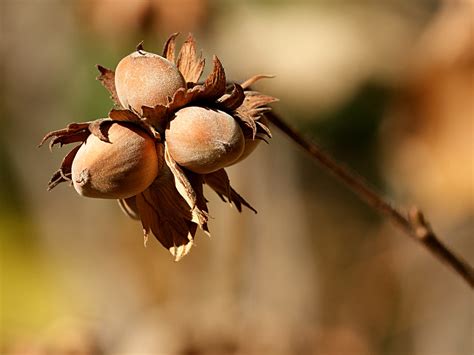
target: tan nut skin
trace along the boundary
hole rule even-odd
[[[123,107],[126,108],[132,107],[135,111],[142,113],[142,106],[146,106],[153,107],[159,104],[166,104],[168,96],[172,97],[177,90],[186,86],[185,80],[175,65],[166,59],[156,54],[147,52],[140,50],[133,53],[122,59],[117,66],[115,73],[115,85],[118,97]]]
[[[236,164],[247,158],[257,147],[260,143],[262,139],[257,139],[245,138],[245,147],[243,152],[239,158],[230,165],[232,165]],[[260,122],[267,126],[268,126],[268,121],[263,115],[260,119]]]
[[[169,126],[165,133],[166,141],[171,157],[179,164],[194,172],[204,174],[213,172],[229,165],[240,157],[244,149],[244,137],[241,129],[235,119],[231,116],[224,112],[196,106],[184,108],[176,112],[174,119],[170,122]]]
[[[158,155],[161,145],[156,145],[154,140],[148,134],[133,126],[113,123],[108,130],[108,136],[110,143],[103,141],[91,134],[79,149],[73,161],[72,168],[72,179],[75,190],[81,195],[87,197],[110,199],[124,199],[135,195],[145,190],[154,180],[158,174],[160,160]]]

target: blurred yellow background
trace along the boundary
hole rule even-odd
[[[240,81],[258,73],[276,74],[276,78],[260,82],[256,88],[282,100],[273,107],[285,120],[370,180],[379,190],[405,207],[417,204],[426,214],[443,240],[474,263],[473,125],[474,3],[469,0],[331,0],[298,1],[137,0],[2,0],[0,7],[1,44],[0,217],[0,353],[11,355],[187,354],[466,355],[473,354],[474,308],[471,290],[454,274],[334,181],[274,128],[274,138],[244,162],[229,169],[232,185],[258,209],[258,215],[223,205],[212,191],[206,191],[210,204],[212,239],[200,233],[191,254],[178,263],[153,239],[144,249],[140,224],[126,218],[114,201],[83,199],[65,184],[48,193],[45,186],[67,150],[36,148],[43,134],[71,123],[104,117],[112,106],[107,93],[96,80],[96,63],[112,68],[144,38],[146,50],[160,53],[165,39],[173,32],[193,32],[209,63],[212,54],[218,54],[230,79]]]

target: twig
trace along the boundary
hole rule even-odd
[[[265,114],[271,123],[272,123],[297,144],[307,152],[327,170],[370,206],[387,217],[397,226],[413,239],[418,242],[442,262],[449,267],[467,282],[474,289],[474,268],[459,256],[456,255],[438,239],[425,219],[422,213],[418,208],[414,207],[406,215],[390,204],[378,193],[360,176],[339,163],[326,153],[322,149],[312,142],[305,138],[299,133],[283,121],[278,115],[272,111]]]

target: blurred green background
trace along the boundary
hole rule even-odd
[[[473,353],[474,308],[471,291],[460,279],[324,173],[309,158],[274,128],[274,139],[241,164],[229,169],[232,185],[258,209],[258,215],[226,207],[209,191],[212,239],[200,234],[190,255],[178,263],[154,240],[143,248],[141,226],[122,214],[115,201],[83,199],[65,184],[48,193],[45,185],[68,149],[37,149],[37,144],[45,133],[75,122],[104,117],[113,104],[96,79],[95,63],[112,68],[144,38],[146,50],[160,53],[164,41],[171,32],[193,32],[208,61],[214,53],[219,56],[230,79],[240,81],[258,73],[276,74],[276,78],[260,82],[255,88],[282,100],[273,107],[283,118],[371,181],[379,190],[405,207],[415,204],[422,208],[443,240],[474,263],[473,127],[474,9],[473,1],[395,0],[272,1],[150,0],[2,0],[0,12],[1,39],[0,222],[0,352],[6,354],[283,354],[366,355],[370,354],[469,355]]]

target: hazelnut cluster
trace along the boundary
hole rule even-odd
[[[151,232],[177,261],[189,252],[198,226],[209,235],[207,201],[203,194],[203,184],[207,184],[224,200],[234,204],[240,212],[243,205],[255,211],[230,185],[225,168],[246,158],[256,147],[260,141],[271,137],[264,115],[275,98],[250,90],[249,86],[266,75],[257,75],[240,84],[227,85],[225,72],[218,58],[214,55],[212,71],[203,83],[199,82],[205,63],[201,54],[197,55],[195,41],[190,34],[176,57],[175,52],[177,34],[173,34],[165,44],[162,56],[145,51],[140,43],[136,51],[121,60],[114,71],[98,66],[100,73],[98,78],[110,93],[115,106],[109,113],[108,117],[89,122],[69,124],[66,128],[48,133],[40,144],[50,139],[50,145],[80,143],[63,158],[60,168],[49,181],[49,190],[61,182],[70,181],[80,195],[94,198],[117,199],[123,211],[132,218],[141,220],[146,241]]]

